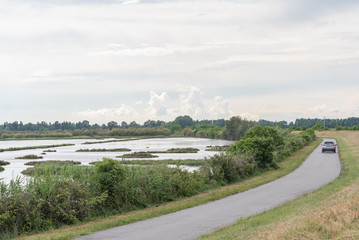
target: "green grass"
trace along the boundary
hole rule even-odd
[[[299,166],[319,144],[320,140],[317,140],[295,153],[290,157],[279,163],[279,169],[275,170],[270,170],[257,175],[251,178],[235,184],[229,185],[210,191],[185,199],[168,203],[162,205],[111,217],[95,219],[91,222],[79,224],[74,226],[64,227],[60,229],[30,236],[23,236],[15,239],[70,239],[76,237],[93,233],[98,231],[139,221],[178,211],[184,209],[200,205],[209,202],[217,200],[227,196],[235,194],[258,186],[274,180],[283,176],[291,172]]]
[[[287,221],[292,223],[294,225],[298,224],[294,219],[302,214],[306,211],[312,211],[319,208],[330,198],[336,194],[337,192],[354,183],[359,184],[359,167],[358,156],[354,154],[348,145],[346,139],[339,136],[337,139],[339,148],[340,158],[342,162],[342,170],[340,176],[331,183],[312,193],[310,193],[297,199],[265,213],[253,216],[247,219],[241,220],[233,226],[227,227],[213,233],[200,237],[199,239],[256,239],[261,239],[260,234],[272,228],[276,228],[279,224]],[[305,239],[305,237],[301,237],[300,239]]]
[[[5,170],[4,167],[0,166],[0,172],[4,171]],[[0,180],[1,180],[1,179],[0,178]]]
[[[66,165],[80,165],[81,163],[82,162],[67,160],[68,161],[54,160],[51,160],[47,161],[33,161],[26,163],[25,164],[25,165],[30,166],[35,166],[26,169],[21,172],[22,174],[30,176],[34,174],[36,173],[34,172],[39,172],[41,173],[45,171],[49,168],[54,169],[55,173],[62,167]]]

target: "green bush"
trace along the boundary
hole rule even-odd
[[[216,184],[220,184],[222,185],[235,182],[241,179],[245,179],[254,174],[257,168],[257,164],[255,160],[253,155],[226,154],[222,153],[220,155],[216,155],[206,160],[202,170],[205,174],[208,182],[212,182]]]

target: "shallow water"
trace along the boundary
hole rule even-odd
[[[103,143],[86,145],[82,143],[87,142],[103,141],[105,140],[88,139],[34,140],[0,141],[0,148],[35,146],[50,145],[54,145],[70,143],[76,145],[72,146],[49,148],[57,151],[55,152],[49,152],[45,155],[41,155],[45,149],[37,149],[14,151],[0,152],[0,160],[9,161],[10,165],[3,166],[6,170],[0,173],[0,179],[7,183],[16,177],[24,177],[20,172],[29,167],[23,164],[32,161],[61,160],[67,160],[80,161],[83,165],[87,165],[91,162],[101,160],[105,157],[120,160],[122,155],[130,152],[75,152],[79,149],[96,149],[103,148],[107,149],[120,148],[130,148],[131,152],[148,151],[165,151],[171,148],[196,148],[200,150],[196,153],[187,153],[175,154],[171,153],[163,154],[154,154],[160,157],[155,158],[151,158],[152,160],[173,159],[201,159],[215,155],[218,152],[205,151],[206,147],[210,145],[215,146],[219,146],[232,144],[232,141],[197,138],[156,138],[152,139],[146,139],[118,142]],[[21,157],[29,154],[34,154],[39,156],[43,156],[43,159],[35,160],[26,160],[14,159],[17,157]],[[108,141],[113,139],[104,139]]]

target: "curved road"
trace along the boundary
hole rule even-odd
[[[169,239],[194,239],[202,235],[216,230],[224,226],[233,225],[241,218],[245,218],[255,214],[260,213],[273,208],[288,201],[292,200],[306,193],[311,192],[332,181],[340,174],[341,167],[338,154],[330,153],[321,153],[321,148],[319,145],[314,152],[308,157],[300,167],[291,173],[279,179],[250,190],[199,206],[183,210],[170,214],[114,228],[78,238],[78,240],[99,239],[144,239],[148,240]]]

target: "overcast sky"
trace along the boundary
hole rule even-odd
[[[214,119],[240,116],[253,120],[265,119],[276,121],[283,120],[292,121],[298,118],[334,118],[359,117],[359,0],[202,0],[159,0],[153,1],[127,0],[41,0],[0,0],[0,122],[11,121],[35,122],[74,121],[88,120],[92,123],[134,121],[141,123],[149,119],[169,121],[180,115],[189,115],[194,119]]]

